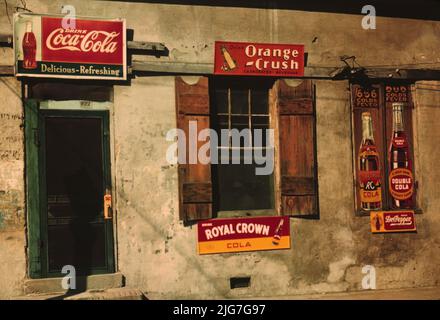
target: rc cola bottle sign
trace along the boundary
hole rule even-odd
[[[32,30],[32,22],[27,20],[26,25],[26,31],[23,37],[22,46],[24,58],[23,59],[23,68],[26,69],[34,69],[37,67],[36,58],[36,39],[34,34]]]
[[[364,112],[362,115],[362,139],[359,152],[359,181],[361,206],[363,210],[376,210],[382,208],[381,173],[380,168],[379,154],[374,140],[372,118],[370,112]]]

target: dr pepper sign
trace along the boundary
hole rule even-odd
[[[275,216],[273,217],[237,218],[229,219],[215,219],[205,220],[198,223],[198,250],[199,254],[205,254],[252,251],[286,249],[290,249],[290,231],[289,218],[282,216]]]
[[[278,44],[256,43],[231,42],[215,41],[215,51],[214,74],[221,75],[270,76],[299,77],[304,75],[304,46],[296,44]]]
[[[73,28],[64,25],[62,16],[37,15],[17,12],[14,16],[14,36],[15,70],[16,76],[59,78],[94,79],[125,80],[127,71],[126,54],[126,33],[125,20],[121,19],[79,18],[75,19],[75,27]]]

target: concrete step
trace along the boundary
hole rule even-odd
[[[113,288],[115,289],[101,290],[95,290],[89,291],[68,297],[65,298],[65,300],[147,300],[147,299],[141,290],[130,288]]]
[[[78,276],[76,280],[77,287],[83,291],[92,290],[103,290],[113,288],[121,288],[123,285],[123,275],[119,272],[117,273],[85,276]],[[25,280],[24,287],[24,291],[25,295],[41,295],[62,294],[67,292],[62,286],[62,277],[57,278],[31,279]]]
[[[14,296],[13,300],[147,300],[146,296],[145,296],[141,290],[132,288],[114,288],[103,290],[90,290],[83,292],[79,293],[71,292],[64,293],[40,294],[30,294],[25,296],[15,297]]]

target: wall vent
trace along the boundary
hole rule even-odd
[[[230,279],[230,287],[231,289],[242,288],[246,288],[250,286],[250,283],[251,277],[233,277],[231,278]]]

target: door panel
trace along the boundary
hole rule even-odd
[[[108,157],[108,112],[54,111],[41,111],[41,167],[42,210],[41,214],[42,222],[43,254],[42,265],[48,276],[59,274],[64,265],[74,265],[77,275],[86,275],[114,271],[113,260],[113,241],[112,220],[104,219],[103,214],[103,198],[106,189],[110,189],[110,171]]]

